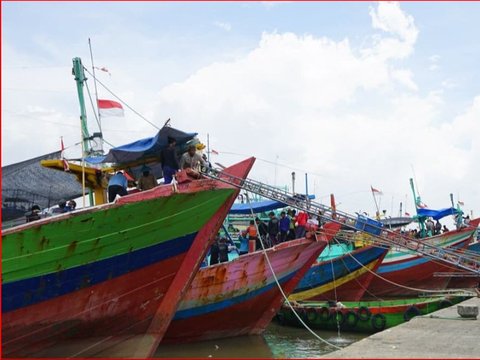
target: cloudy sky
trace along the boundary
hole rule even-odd
[[[87,67],[91,66],[87,38],[92,40],[96,66],[108,68],[111,74],[99,73],[98,78],[133,108],[159,127],[170,117],[175,128],[197,132],[204,141],[209,132],[211,145],[220,155],[212,155],[214,163],[230,164],[252,154],[259,158],[251,177],[276,185],[290,185],[292,170],[297,174],[296,190],[304,191],[307,171],[309,192],[314,192],[323,203],[333,191],[343,210],[374,212],[370,186],[383,190],[380,207],[397,216],[400,201],[412,214],[413,205],[408,179],[414,175],[424,202],[432,208],[448,207],[450,193],[465,203],[465,209],[480,215],[479,168],[480,144],[480,48],[478,44],[480,3],[335,3],[190,3],[114,2],[34,3],[2,3],[2,166],[59,149],[61,135],[67,147],[67,156],[79,156],[79,110],[74,80],[71,74],[72,57],[80,56]],[[102,121],[105,139],[115,146],[155,134],[156,129],[126,108],[125,118],[106,118]],[[97,131],[93,112],[89,109],[89,131]],[[99,98],[113,99],[106,90],[99,88]]]

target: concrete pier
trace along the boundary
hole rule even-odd
[[[343,349],[324,355],[323,358],[476,358],[480,358],[480,317],[475,320],[461,318],[457,312],[457,304],[425,316],[416,317],[408,322],[365,338]],[[480,306],[480,298],[476,297],[462,302],[461,305],[467,305]]]

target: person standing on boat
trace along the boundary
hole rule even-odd
[[[160,160],[162,164],[162,168],[164,179],[164,184],[170,184],[172,181],[175,174],[179,169],[179,167],[176,155],[176,141],[173,137],[168,137],[168,147],[161,150],[160,156]]]
[[[264,222],[259,219],[261,218],[256,217],[255,221],[257,225],[259,234],[258,234],[256,246],[257,249],[262,249],[261,243],[260,242],[260,238],[262,239],[266,248],[269,247],[268,244],[268,238],[267,240],[268,234],[268,227]]]
[[[142,176],[138,179],[137,186],[139,190],[143,191],[151,189],[157,186],[157,182],[154,175],[150,172],[151,168],[145,165],[142,168]]]
[[[435,235],[437,235],[441,234],[442,226],[440,222],[438,221],[440,220],[436,220],[435,227]]]
[[[308,217],[307,213],[306,213],[302,211],[297,215],[296,222],[296,238],[302,238],[304,237],[306,232],[305,227],[307,223]]]
[[[269,213],[270,220],[268,224],[268,232],[270,240],[272,246],[276,245],[278,242],[278,235],[280,230],[279,227],[279,221],[278,219],[273,212]]]
[[[127,189],[128,185],[128,181],[126,177],[123,173],[122,171],[118,171],[115,175],[111,177],[108,183],[108,201],[112,203],[115,199],[117,195],[124,196],[128,194]]]
[[[288,240],[293,240],[296,238],[295,229],[296,215],[296,211],[295,209],[291,209],[289,210],[288,211],[288,215],[290,218],[289,231],[287,237]]]
[[[182,155],[180,162],[180,169],[186,169],[186,170],[190,169],[194,171],[200,170],[199,169],[199,167],[202,166],[207,167],[208,165],[201,155],[196,152],[196,148],[195,145],[190,145],[187,152]]]
[[[255,221],[251,220],[246,230],[246,233],[248,237],[249,243],[249,252],[253,252],[261,249],[261,244],[259,248],[258,245],[259,240],[258,239],[257,228],[255,225]]]
[[[280,242],[284,242],[287,241],[287,237],[290,227],[290,218],[287,216],[286,215],[285,211],[282,211],[281,213],[281,217],[279,222],[280,236]]]

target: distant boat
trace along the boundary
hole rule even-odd
[[[342,302],[331,307],[328,303],[314,302],[304,302],[300,303],[294,307],[295,312],[311,327],[315,329],[330,330],[336,331],[339,327],[344,331],[352,332],[375,333],[401,324],[410,320],[416,316],[429,314],[433,312],[460,302],[468,298],[463,296],[439,296],[435,297],[388,300],[367,301],[355,302]],[[284,305],[280,311],[276,318],[280,323],[285,325],[300,326],[301,324],[288,306]]]
[[[379,296],[383,297],[392,296],[416,296],[423,290],[443,290],[447,287],[450,277],[434,277],[435,272],[445,272],[452,271],[452,266],[446,263],[419,255],[411,251],[407,251],[392,249],[384,259],[377,271],[377,275],[372,281],[365,296]],[[479,219],[471,221],[472,226],[457,230],[450,231],[446,233],[423,239],[432,244],[450,249],[464,249],[472,241],[472,237],[476,230],[473,226],[477,227]]]
[[[116,202],[83,209],[32,222],[6,230],[2,233],[2,355],[9,357],[30,357],[40,350],[68,338],[94,337],[100,345],[104,339],[124,339],[131,336],[140,336],[145,342],[139,341],[133,353],[124,355],[144,357],[152,353],[167,328],[181,298],[209,248],[223,220],[238,194],[238,189],[217,180],[201,179],[182,182],[175,187],[171,184],[121,197]],[[223,170],[244,179],[254,163],[253,157]]]

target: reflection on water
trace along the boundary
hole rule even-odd
[[[160,345],[154,357],[161,358],[197,357],[226,358],[314,358],[335,350],[312,336],[306,329],[282,326],[272,322],[262,336],[245,336],[186,344],[178,345]],[[366,336],[365,334],[341,333],[339,337],[337,332],[327,331],[315,331],[318,335],[329,342],[341,347],[345,347],[361,339]]]

